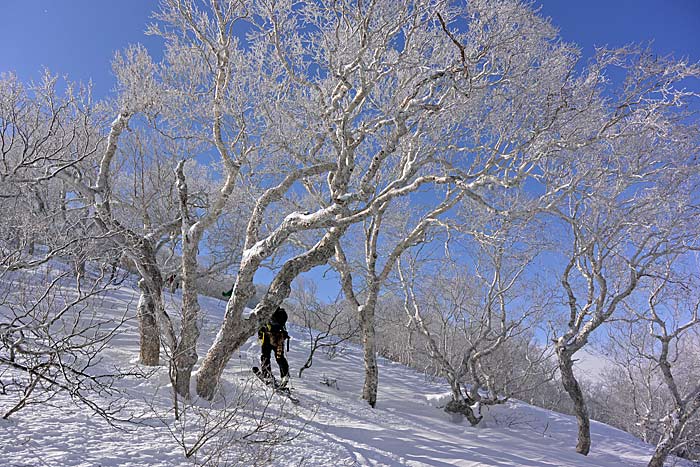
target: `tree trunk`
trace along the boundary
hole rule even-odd
[[[461,414],[465,416],[469,422],[471,426],[476,426],[482,420],[483,416],[476,417],[473,410],[466,400],[457,401],[453,399],[445,406],[445,411],[449,413],[457,413]]]
[[[452,393],[452,399],[445,407],[445,411],[449,413],[458,413],[464,415],[472,426],[476,426],[481,421],[483,417],[476,417],[470,405],[472,401],[467,399],[463,396],[460,384],[459,379],[448,373],[447,377]]]
[[[449,374],[448,373],[447,377],[450,387],[452,394],[452,400],[459,401],[463,400],[463,397],[459,381],[454,377]]]
[[[166,337],[166,344],[172,347],[173,339],[172,326],[166,313],[162,294],[163,280],[152,244],[146,240],[142,240],[138,253],[133,259],[141,276],[138,285],[141,291],[141,296],[138,308],[139,312],[140,344],[141,362],[145,365],[158,365],[161,340],[161,336]]]
[[[557,348],[557,353],[559,361],[559,367],[564,388],[574,404],[574,412],[577,419],[578,427],[578,435],[577,439],[576,452],[586,456],[589,453],[591,444],[590,429],[590,421],[587,408],[583,394],[573,372],[573,365],[572,354],[567,351],[563,348]]]
[[[160,335],[156,317],[156,306],[155,301],[150,290],[146,285],[146,280],[142,278],[138,282],[138,286],[141,292],[137,308],[137,314],[139,323],[140,345],[140,362],[144,365],[151,366],[155,366],[159,365]]]
[[[373,409],[376,405],[378,386],[378,372],[376,350],[376,336],[374,322],[374,303],[368,303],[361,306],[359,311],[360,319],[361,339],[362,339],[364,354],[365,376],[362,394],[362,398],[367,401]]]
[[[213,400],[222,373],[233,352],[245,343],[252,334],[257,323],[246,322],[242,317],[244,306],[253,295],[254,289],[252,282],[252,275],[245,275],[239,272],[233,288],[232,295],[227,304],[223,322],[215,339],[204,358],[197,375],[197,391],[198,395],[208,400]]]
[[[183,241],[182,268],[182,277],[181,281],[183,298],[182,303],[182,318],[180,338],[173,354],[173,364],[175,371],[175,390],[180,396],[189,399],[190,395],[190,381],[192,371],[198,360],[198,356],[196,347],[200,335],[199,322],[200,306],[198,302],[198,294],[196,286],[197,258],[196,258],[199,239],[185,235]]]
[[[648,467],[663,467],[666,459],[670,453],[677,444],[678,438],[684,425],[682,422],[681,410],[677,409],[674,413],[669,416],[669,421],[663,436],[657,444],[654,452],[648,464]]]

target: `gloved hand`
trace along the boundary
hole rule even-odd
[[[257,336],[258,334],[258,339],[262,340],[263,338],[264,332],[263,328],[260,328],[258,331]]]

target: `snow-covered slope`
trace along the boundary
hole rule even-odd
[[[224,392],[231,394],[238,388],[252,387],[258,394],[253,402],[253,415],[259,416],[264,407],[268,416],[283,413],[281,434],[297,435],[271,450],[262,465],[279,466],[555,466],[644,466],[652,448],[626,433],[602,424],[592,423],[593,445],[591,454],[585,458],[574,452],[576,425],[574,418],[516,402],[485,410],[482,424],[474,428],[461,418],[447,414],[439,406],[448,388],[443,382],[427,381],[424,376],[393,362],[380,360],[380,389],[376,409],[370,409],[359,397],[363,376],[361,349],[351,346],[330,360],[323,352],[316,355],[313,366],[304,372],[303,379],[293,378],[293,386],[302,403],[295,407],[280,396],[265,398],[265,389],[251,378],[250,367],[257,364],[259,346],[253,338],[231,360],[224,375]],[[166,370],[162,369],[150,379],[128,383],[133,400],[128,407],[136,414],[142,413],[141,423],[124,425],[118,430],[99,418],[73,405],[64,394],[48,405],[28,407],[9,420],[0,420],[0,466],[191,466],[161,420],[153,416],[153,408],[165,415],[169,407]],[[104,364],[133,360],[137,353],[136,322],[113,341]],[[127,307],[134,314],[138,296],[132,282],[111,293],[101,303],[104,313],[120,313]],[[202,306],[206,313],[201,355],[217,329],[225,302],[202,297]],[[292,338],[289,359],[294,377],[305,360],[309,349],[305,330],[290,324]],[[177,307],[179,295],[166,296],[171,307]],[[332,380],[336,382],[335,388],[322,383]],[[0,396],[0,408],[9,401]]]

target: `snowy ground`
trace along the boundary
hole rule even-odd
[[[574,452],[576,425],[574,418],[515,402],[486,411],[483,422],[474,429],[460,417],[449,415],[439,408],[447,389],[445,383],[428,381],[424,376],[392,362],[380,360],[380,388],[376,410],[370,409],[359,397],[363,374],[361,350],[353,346],[331,359],[318,352],[313,367],[305,371],[302,379],[293,378],[293,386],[302,403],[295,407],[279,396],[265,395],[264,389],[251,378],[250,367],[258,363],[258,344],[253,338],[231,360],[225,373],[224,391],[230,394],[247,387],[256,390],[248,415],[259,416],[264,408],[268,417],[284,414],[279,434],[297,436],[271,451],[261,465],[286,466],[528,466],[536,467],[645,466],[652,448],[626,433],[596,422],[592,423],[593,447],[590,456],[584,457]],[[75,407],[64,395],[55,399],[50,406],[34,406],[23,410],[9,420],[0,420],[0,466],[85,466],[181,466],[192,465],[163,424],[150,410],[167,414],[168,405],[166,372],[162,369],[148,381],[131,382],[129,388],[133,401],[128,408],[134,413],[142,413],[139,425],[128,424],[116,429],[84,409]],[[133,321],[113,342],[105,363],[133,360],[136,354],[136,329]],[[138,296],[132,282],[111,293],[100,305],[104,313],[118,313],[127,308],[134,314]],[[204,298],[200,300],[206,313],[202,350],[206,349],[223,312],[225,302]],[[302,329],[290,325],[292,338],[289,359],[294,377],[305,360],[309,347]],[[170,306],[176,306],[179,297],[167,295]],[[322,380],[335,380],[337,388],[321,384]],[[0,395],[0,410],[10,402]]]

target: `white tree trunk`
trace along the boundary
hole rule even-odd
[[[254,294],[253,278],[252,271],[241,270],[236,278],[231,297],[227,303],[223,322],[214,342],[203,360],[197,375],[197,393],[208,400],[212,400],[216,392],[221,375],[233,352],[245,343],[248,338],[253,334],[257,326],[256,322],[243,320],[242,315],[245,305]]]

